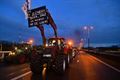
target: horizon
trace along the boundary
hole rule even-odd
[[[109,47],[116,46],[120,47],[120,43],[90,43],[90,47],[95,47],[93,48],[98,47]],[[27,43],[27,41],[21,42],[16,42],[12,41],[14,42],[5,40],[0,40],[0,42],[4,42],[17,43]],[[37,44],[33,43],[33,45],[38,46],[39,45],[43,45],[41,44]],[[86,43],[85,42],[84,47],[88,47],[88,44]],[[73,45],[79,47],[79,44],[78,44]]]

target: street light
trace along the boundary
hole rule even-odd
[[[32,40],[31,38],[28,42],[28,44],[30,44],[32,48],[32,45],[34,42],[33,38]]]
[[[88,45],[88,51],[90,47],[90,31],[95,27],[91,26],[84,26],[84,30],[87,31],[87,35]]]
[[[80,41],[79,47],[79,51],[84,45],[84,41],[83,37]]]
[[[28,48],[29,47],[25,47],[26,51]]]
[[[33,44],[33,40],[32,39],[28,42],[31,44]]]
[[[72,47],[73,45],[73,41],[72,40],[68,40],[67,42],[68,46]]]
[[[16,50],[19,48],[15,47],[15,51]]]

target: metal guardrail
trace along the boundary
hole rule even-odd
[[[116,56],[120,57],[120,51],[109,51],[105,52],[104,50],[104,52],[102,51],[90,50],[84,50],[87,52],[99,54],[103,54],[107,55]]]
[[[101,51],[89,50],[85,50],[85,52],[90,53],[92,55],[93,55],[103,58],[111,60],[116,62],[120,62],[120,54],[110,53],[108,51],[108,53]]]

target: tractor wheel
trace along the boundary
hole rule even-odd
[[[59,56],[57,57],[55,67],[56,65],[56,70],[54,70],[58,73],[64,73],[66,69],[66,61],[65,56],[61,55],[63,56]]]
[[[68,55],[70,54],[66,55],[66,67],[69,67],[70,59],[70,55]]]

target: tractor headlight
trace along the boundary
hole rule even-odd
[[[15,55],[15,52],[10,52],[9,55]]]

